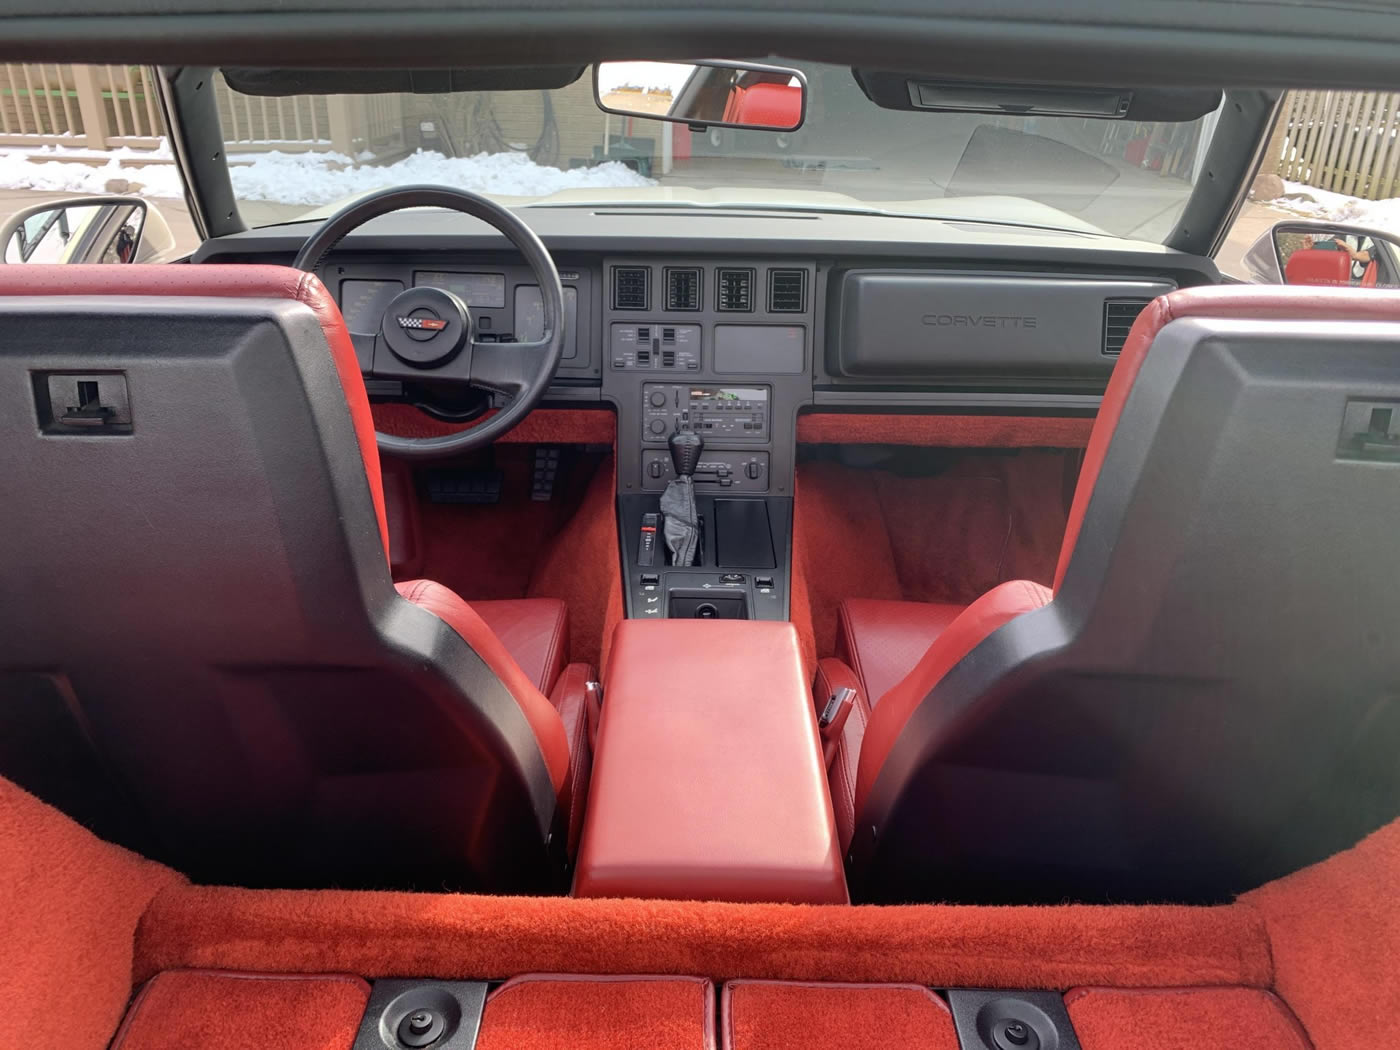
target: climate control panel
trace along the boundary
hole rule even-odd
[[[708,440],[767,442],[769,438],[770,388],[766,386],[728,386],[672,383],[645,383],[642,392],[642,441],[649,443],[665,443],[671,433],[679,429],[691,429]]]

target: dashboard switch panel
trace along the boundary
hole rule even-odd
[[[701,363],[701,326],[693,324],[646,323],[613,323],[610,331],[609,352],[612,368],[618,370],[700,371]]]
[[[769,438],[769,386],[736,386],[703,384],[645,383],[642,390],[642,441],[650,443],[664,443],[672,432],[682,428],[694,430],[708,440],[766,442]]]

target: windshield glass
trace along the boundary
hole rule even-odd
[[[806,123],[791,134],[712,128],[701,132],[668,122],[606,114],[594,102],[591,70],[565,89],[428,94],[306,95],[270,98],[240,94],[218,78],[217,100],[233,185],[244,219],[254,226],[323,213],[359,194],[396,185],[435,183],[473,190],[517,204],[648,203],[877,211],[1015,223],[1161,240],[1170,233],[1198,176],[1216,114],[1181,123],[892,111],[871,103],[846,67],[784,62],[804,70],[810,84]],[[627,98],[625,108],[665,110],[682,86],[639,73],[654,64],[611,64],[603,92]]]

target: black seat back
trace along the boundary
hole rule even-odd
[[[1157,333],[1112,433],[1062,584],[1051,603],[996,630],[932,688],[901,731],[857,821],[852,875],[866,898],[994,901],[1117,900],[1217,901],[1344,848],[1400,811],[1400,322],[1178,319]],[[1384,295],[1365,312],[1400,319],[1400,297]],[[1363,313],[1337,298],[1334,311],[1343,318]]]
[[[110,778],[107,789],[127,794],[154,855],[197,878],[262,885],[363,885],[540,890],[557,878],[546,845],[555,817],[555,795],[534,734],[515,700],[477,654],[434,615],[400,599],[394,591],[346,397],[319,321],[303,303],[274,298],[202,298],[185,296],[2,297],[0,303],[0,534],[5,540],[0,603],[0,733],[34,734],[32,719],[58,710]]]

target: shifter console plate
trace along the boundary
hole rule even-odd
[[[769,487],[769,453],[765,451],[722,451],[706,448],[701,454],[694,477],[697,490],[709,493],[731,492],[766,492]],[[669,450],[643,449],[641,471],[643,489],[647,491],[660,491],[676,476]]]

